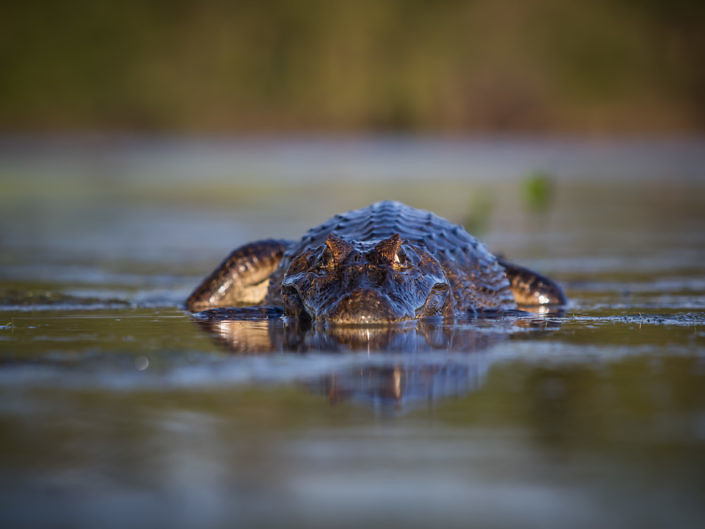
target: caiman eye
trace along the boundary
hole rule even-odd
[[[399,249],[395,254],[392,263],[395,269],[402,270],[409,268],[412,265],[408,257],[402,249]]]
[[[335,257],[332,251],[327,247],[325,247],[319,259],[319,263],[322,267],[327,268],[333,267],[335,264]]]
[[[335,234],[330,232],[326,240],[320,260],[321,265],[326,268],[334,267],[343,262],[353,249],[352,244],[344,240]]]

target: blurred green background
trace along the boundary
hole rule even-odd
[[[297,0],[183,1],[37,0],[5,3],[0,10],[0,126],[1,132],[125,131],[215,133],[315,130],[332,131],[566,132],[583,134],[700,133],[705,127],[705,3],[686,0],[524,0],[429,1],[413,0]]]

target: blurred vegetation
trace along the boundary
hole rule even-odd
[[[0,13],[0,129],[6,132],[108,129],[204,132],[319,129],[324,130],[573,131],[577,132],[700,131],[705,127],[705,3],[686,0],[527,0],[519,3],[506,0],[455,1],[389,0],[332,1],[328,0],[152,1],[62,0],[5,3]]]
[[[471,194],[471,198],[466,212],[461,222],[467,231],[477,236],[487,233],[490,223],[492,214],[498,204],[496,198],[491,190],[484,188],[478,188]]]
[[[554,194],[554,185],[553,178],[547,171],[533,171],[525,177],[522,183],[522,192],[524,203],[529,210],[535,213],[543,213],[548,210],[552,202]]]

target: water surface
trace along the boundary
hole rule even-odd
[[[703,151],[699,142],[424,141],[386,138],[375,141],[126,142],[50,144],[4,142],[1,150],[0,253],[0,522],[7,527],[238,526],[358,527],[367,524],[413,527],[532,527],[565,526],[696,527],[705,513],[705,238]],[[181,303],[198,281],[236,245],[261,237],[295,237],[332,214],[386,198],[401,200],[465,224],[492,248],[563,283],[572,302],[565,314],[364,332],[287,336],[281,321],[203,323],[182,310]],[[553,197],[542,210],[533,209],[523,193],[526,176],[534,170],[548,173]]]

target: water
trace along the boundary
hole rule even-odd
[[[328,140],[168,141],[83,139],[79,142],[4,141],[0,149],[0,524],[4,527],[222,527],[245,526],[358,527],[365,524],[413,527],[700,526],[705,515],[705,318],[705,152],[698,141],[604,142],[501,140]],[[209,323],[195,320],[179,307],[192,288],[234,246],[263,236],[294,237],[333,214],[384,198],[399,199],[468,225],[489,247],[562,282],[572,302],[565,314],[348,333],[288,336],[280,322]],[[523,193],[527,173],[539,170],[551,175],[552,198],[543,210],[533,210]],[[326,172],[346,179],[325,179]]]

